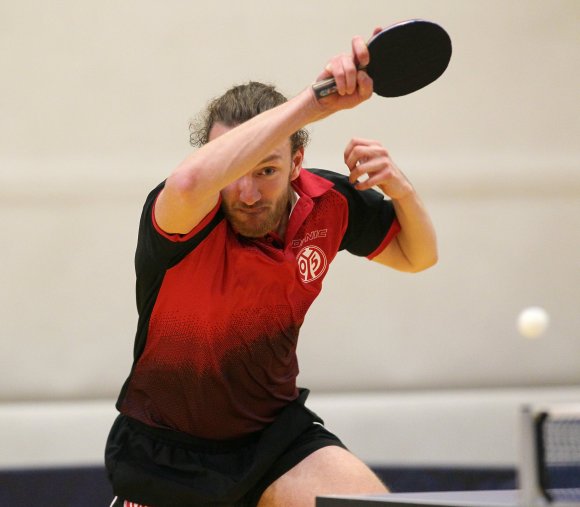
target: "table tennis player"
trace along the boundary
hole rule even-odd
[[[368,64],[369,54],[363,38],[354,37],[351,52],[333,57],[317,79],[334,78],[339,92],[318,100],[310,86],[289,101],[271,86],[254,82],[234,87],[212,102],[199,122],[192,126],[192,141],[197,147],[146,199],[140,223],[136,256],[138,323],[134,351],[134,363],[116,404],[120,413],[111,430],[106,449],[106,465],[116,496],[113,506],[179,507],[184,506],[314,506],[316,495],[386,492],[386,487],[363,462],[348,451],[344,445],[305,404],[308,390],[296,387],[298,369],[296,349],[299,330],[309,307],[319,293],[330,263],[341,249],[400,271],[417,272],[432,266],[437,260],[436,236],[430,218],[414,188],[379,142],[353,138],[345,148],[344,157],[350,176],[324,170],[302,168],[307,137],[304,127],[340,111],[358,106],[372,96],[373,82],[361,68]]]

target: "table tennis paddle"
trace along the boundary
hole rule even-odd
[[[442,27],[432,22],[418,19],[413,19],[389,26],[372,37],[367,44],[370,56],[369,65],[364,69],[372,79],[374,92],[383,97],[398,97],[414,92],[428,85],[441,76],[446,69],[451,58],[452,48],[450,37]],[[313,89],[318,99],[337,92],[336,84],[333,77],[313,84]]]

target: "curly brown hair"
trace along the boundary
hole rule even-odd
[[[265,111],[273,108],[287,101],[286,97],[276,90],[275,86],[257,82],[251,81],[245,84],[234,86],[219,97],[212,100],[203,112],[190,122],[189,128],[190,132],[190,144],[195,147],[201,147],[209,141],[209,134],[212,127],[216,122],[222,123],[227,126],[233,127],[242,123]],[[309,140],[309,133],[304,129],[300,129],[290,137],[292,152],[294,152],[299,148],[306,146]]]

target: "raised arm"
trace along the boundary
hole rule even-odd
[[[384,194],[391,198],[401,230],[395,238],[383,251],[372,259],[375,261],[401,271],[416,272],[424,270],[435,264],[438,258],[436,234],[430,218],[420,198],[409,180],[392,160],[388,152],[379,142],[362,139],[352,139],[345,149],[344,158],[350,172],[350,181],[361,191],[377,185]],[[356,183],[365,174],[368,178]]]
[[[210,131],[210,142],[188,156],[170,175],[156,203],[155,218],[160,228],[169,233],[188,233],[206,216],[217,203],[220,191],[252,170],[279,145],[304,126],[341,110],[355,107],[372,95],[372,81],[365,72],[357,71],[357,64],[366,65],[369,57],[366,45],[361,37],[354,37],[352,44],[352,53],[333,57],[318,78],[336,77],[339,93],[318,101],[310,86],[298,95],[281,105],[262,113],[221,135],[213,138]]]

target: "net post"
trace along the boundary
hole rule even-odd
[[[520,438],[519,445],[518,482],[521,498],[521,505],[529,507],[544,506],[549,505],[540,488],[540,481],[539,460],[536,436],[536,419],[538,412],[532,405],[525,405],[521,407],[519,420],[520,428],[519,434]]]

